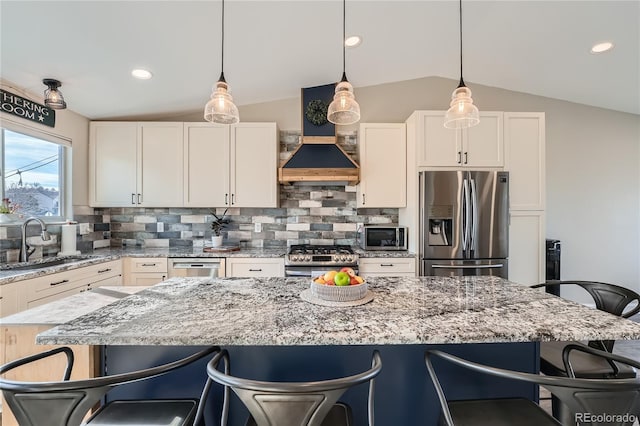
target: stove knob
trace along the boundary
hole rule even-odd
[[[311,256],[309,255],[305,255],[303,260],[308,262],[312,260]]]
[[[340,258],[341,261],[344,262],[347,260],[347,256],[343,255],[341,255]]]

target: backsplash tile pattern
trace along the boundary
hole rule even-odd
[[[283,248],[293,244],[355,244],[357,223],[374,224],[398,224],[398,208],[373,209],[357,209],[355,186],[285,184],[280,186],[280,208],[229,208],[227,212],[230,223],[223,232],[226,243],[237,243],[244,247]],[[74,220],[86,231],[77,235],[77,249],[86,254],[97,248],[130,246],[145,247],[201,247],[210,241],[211,231],[209,224],[212,218],[210,208],[94,208],[84,207],[76,210]],[[20,226],[0,226],[0,262],[17,262],[20,243]],[[280,161],[285,161],[300,142],[300,132],[281,131],[280,136]],[[338,144],[357,162],[357,138],[355,132],[338,135]],[[60,225],[50,225],[50,233],[58,234],[58,244],[39,247],[32,257],[53,256],[60,250],[59,239]],[[28,236],[38,235],[39,227],[29,225]],[[262,232],[255,232],[255,223],[262,224]],[[215,208],[215,213],[220,216],[226,208]]]

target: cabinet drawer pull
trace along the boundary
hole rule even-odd
[[[156,266],[156,263],[145,263],[140,265],[143,267],[149,267]]]
[[[392,267],[395,265],[393,264],[380,264],[381,267]]]
[[[106,268],[108,269],[99,270],[98,273],[103,273],[111,271],[111,268]]]
[[[260,272],[263,270],[261,269],[249,269],[249,271],[254,272]]]
[[[62,280],[57,282],[50,283],[50,286],[54,286],[62,284],[69,282],[69,280],[67,279]]]

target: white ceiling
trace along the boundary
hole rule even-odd
[[[57,78],[70,109],[93,120],[166,115],[202,109],[220,72],[220,1],[0,1],[1,36],[0,77],[31,93],[43,93],[42,78]],[[482,84],[626,112],[640,114],[640,0],[615,1],[494,1],[464,0],[463,5],[464,79],[469,87]],[[225,45],[225,75],[238,106],[300,96],[300,88],[327,84],[339,80],[342,72],[342,2],[338,0],[306,1],[226,0]],[[383,83],[432,76],[459,79],[458,1],[382,1],[350,0],[346,2],[347,34],[362,35],[363,43],[357,48],[347,49],[347,75],[355,88]],[[593,43],[606,40],[615,42],[614,50],[597,56],[588,52]],[[132,79],[130,72],[133,67],[148,67],[155,77],[145,82]]]

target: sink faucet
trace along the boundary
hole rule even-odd
[[[52,238],[46,230],[46,226],[44,222],[40,219],[35,217],[30,217],[23,222],[21,229],[21,238],[20,261],[23,262],[27,262],[30,255],[35,251],[35,247],[31,247],[27,244],[26,239],[26,229],[29,222],[34,221],[39,222],[41,229],[41,236],[42,240],[47,241]]]

